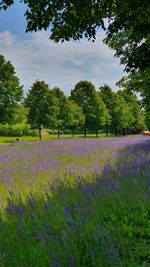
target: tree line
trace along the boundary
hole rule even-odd
[[[124,88],[115,92],[107,85],[100,86],[97,92],[94,85],[89,81],[79,81],[71,91],[69,96],[67,97],[61,89],[57,87],[50,89],[48,85],[44,81],[36,80],[31,87],[25,98],[23,95],[23,87],[20,83],[16,75],[15,70],[11,62],[5,60],[4,56],[0,55],[0,124],[13,124],[25,122],[30,124],[33,129],[38,129],[40,140],[42,127],[57,131],[59,137],[61,131],[69,130],[73,135],[79,132],[83,132],[86,138],[87,132],[95,133],[97,137],[100,130],[106,131],[106,137],[110,133],[127,135],[125,134],[137,133],[144,129],[146,122],[148,129],[150,126],[147,114],[141,106],[141,103],[135,93],[131,92],[128,88]]]

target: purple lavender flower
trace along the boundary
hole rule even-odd
[[[54,251],[50,251],[49,253],[50,259],[52,263],[52,266],[56,267],[60,267],[61,265],[59,260],[56,255]]]

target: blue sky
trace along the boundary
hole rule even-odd
[[[45,31],[33,33],[25,33],[26,23],[24,15],[25,9],[23,5],[18,3],[11,7],[6,11],[0,12],[0,54],[4,55],[6,59],[11,61],[15,68],[17,75],[24,87],[26,93],[36,79],[44,80],[47,84],[48,82],[50,88],[57,86],[61,88],[65,93],[67,95],[69,95],[71,89],[73,89],[76,83],[80,80],[90,80],[96,87],[96,89],[104,84],[107,84],[116,90],[115,84],[123,75],[123,66],[119,66],[119,60],[114,58],[114,52],[104,45],[102,41],[104,37],[104,34],[101,30],[97,35],[97,39],[95,43],[89,42],[86,40],[82,40],[79,42],[71,42],[59,43],[57,44],[49,40],[50,33]]]

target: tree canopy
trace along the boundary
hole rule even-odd
[[[28,109],[28,121],[31,125],[34,128],[38,128],[39,132],[39,137],[41,140],[41,132],[42,126],[47,127],[50,125],[50,119],[53,114],[53,108],[51,107],[54,107],[55,100],[53,100],[53,96],[51,95],[50,97],[48,85],[43,81],[36,80],[33,84],[29,91],[25,100],[25,105]]]
[[[66,125],[68,129],[70,129],[73,135],[73,138],[76,131],[77,132],[78,132],[80,128],[84,125],[85,116],[84,116],[82,108],[76,103],[73,101],[68,101],[68,123]]]
[[[139,101],[136,95],[129,90],[125,89],[124,90],[120,90],[117,92],[113,92],[111,88],[106,85],[104,85],[99,88],[100,92],[99,93],[107,108],[110,117],[109,124],[105,126],[107,126],[106,131],[107,131],[112,128],[116,136],[118,133],[118,131],[122,131],[123,134],[129,133],[132,132],[132,133],[137,132],[141,129],[142,131],[143,120],[143,116]]]
[[[86,138],[87,129],[91,129],[95,130],[96,134],[97,134],[100,127],[103,123],[104,122],[102,118],[105,116],[103,115],[107,113],[104,112],[105,108],[105,105],[100,97],[96,91],[95,87],[91,82],[87,81],[80,81],[74,86],[76,87],[72,90],[71,91],[71,95],[70,99],[74,101],[76,103],[82,108],[84,116],[85,116],[84,127],[84,135]]]
[[[145,107],[146,111],[149,111],[150,113],[150,67],[142,71],[141,70],[134,72],[136,73],[131,73],[127,76],[122,77],[122,79],[121,80],[117,82],[117,85],[121,90],[122,88],[128,90],[129,92],[133,92],[135,91],[140,93],[142,98],[141,102],[143,107]]]
[[[16,115],[16,111],[21,100],[23,96],[23,88],[20,84],[19,80],[16,75],[15,70],[13,66],[10,61],[5,61],[7,60],[3,57],[5,56],[0,55],[0,123],[13,123],[15,120]]]
[[[69,107],[68,106],[68,102],[67,98],[64,93],[60,88],[56,87],[54,87],[54,88],[50,90],[51,94],[55,97],[55,104],[57,108],[57,111],[55,115],[55,119],[53,127],[56,129],[57,129],[58,137],[59,139],[60,131],[61,130],[63,130],[68,122],[68,111]]]

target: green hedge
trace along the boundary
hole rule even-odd
[[[4,124],[0,124],[0,136],[5,136],[12,137],[17,136],[15,137],[19,136],[17,137],[24,136],[37,136],[38,134],[37,130],[35,130],[31,129],[30,125],[26,124],[18,124],[14,125]]]

